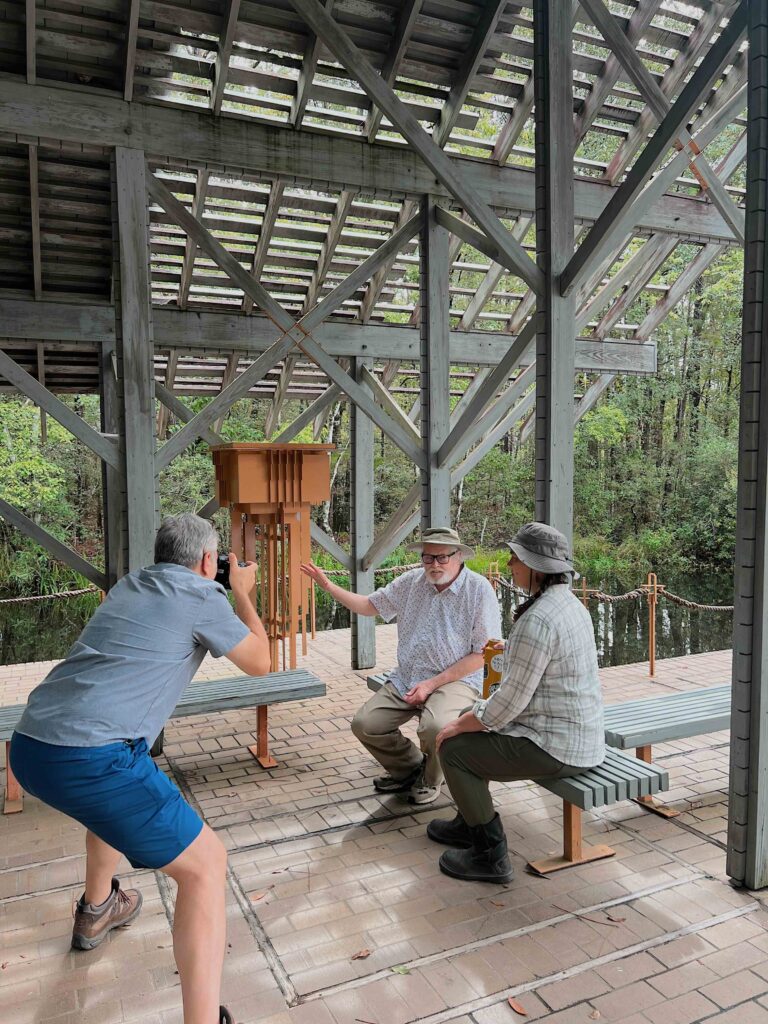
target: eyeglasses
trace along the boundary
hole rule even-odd
[[[424,565],[431,565],[436,562],[441,565],[444,565],[448,563],[451,557],[457,553],[458,549],[453,550],[455,551],[436,555],[424,554],[421,555],[421,560]]]

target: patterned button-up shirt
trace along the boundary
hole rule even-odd
[[[557,584],[547,589],[513,626],[505,648],[502,680],[497,690],[486,700],[479,700],[472,710],[487,729],[508,735],[527,737],[556,759],[575,767],[593,767],[604,760],[603,706],[592,622],[588,612],[565,584]]]
[[[398,627],[398,665],[390,677],[401,696],[416,684],[437,675],[471,653],[482,652],[487,639],[501,637],[500,611],[497,598],[490,583],[482,576],[464,567],[449,587],[439,592],[428,579],[424,569],[420,568],[406,572],[368,597],[384,621],[390,621],[397,615]],[[461,680],[477,691],[482,689],[483,672],[481,668],[467,675]]]

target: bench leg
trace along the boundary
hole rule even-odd
[[[257,709],[257,743],[248,747],[248,749],[261,766],[266,769],[277,767],[277,762],[273,759],[269,753],[268,720],[268,706],[259,706]]]
[[[605,845],[583,846],[581,809],[565,801],[563,805],[563,855],[528,863],[528,868],[537,874],[544,875],[570,867],[614,856],[616,851]]]
[[[664,804],[658,802],[651,796],[642,796],[634,799],[638,804],[646,810],[666,818],[671,818],[679,815],[680,812]],[[640,760],[646,763],[651,763],[652,759],[652,745],[645,745],[636,748],[636,757]]]
[[[23,809],[23,792],[12,770],[10,760],[10,741],[6,741],[6,771],[7,775],[4,796],[4,803],[3,814],[20,813]]]
[[[162,755],[164,750],[164,730],[163,728],[152,744],[150,751],[150,757],[155,758]]]

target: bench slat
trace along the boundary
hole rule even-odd
[[[654,765],[648,764],[628,755],[612,750],[607,752],[603,764],[574,777],[562,779],[535,779],[538,784],[583,810],[587,810],[634,796],[651,795],[670,788],[668,773]],[[628,794],[622,797],[619,793]]]
[[[174,718],[219,711],[225,711],[321,696],[326,695],[326,686],[320,679],[306,669],[266,674],[262,676],[240,676],[223,679],[193,681],[185,690],[170,717]],[[0,740],[9,740],[25,708],[24,704],[0,707]]]

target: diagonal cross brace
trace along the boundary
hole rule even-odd
[[[256,361],[171,438],[157,453],[155,463],[157,472],[163,469],[236,401],[247,394],[252,385],[297,345],[415,462],[421,468],[425,456],[421,449],[414,445],[408,432],[375,404],[367,391],[359,386],[309,335],[368,279],[377,267],[419,231],[422,214],[417,214],[396,232],[317,305],[298,321],[294,320],[203,225],[199,223],[157,178],[149,175],[149,192],[234,282],[262,308],[283,333]]]
[[[561,278],[561,294],[566,295],[579,286],[583,279],[610,249],[617,231],[621,230],[634,204],[665,153],[671,146],[701,102],[702,96],[712,87],[737,48],[746,28],[748,0],[742,0],[725,28],[683,90],[598,219],[584,242],[571,259]]]
[[[518,275],[538,294],[542,292],[544,284],[543,274],[487,204],[479,198],[475,186],[423,129],[414,115],[396,95],[394,91],[381,77],[339,24],[333,20],[317,0],[289,0],[316,34],[349,72],[353,74],[370,99],[380,108],[445,187],[456,199],[482,230],[512,262]]]

